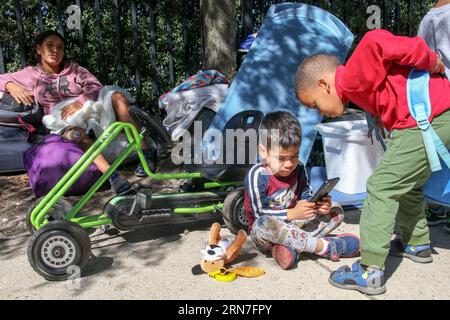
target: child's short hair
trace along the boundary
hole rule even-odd
[[[289,113],[284,111],[279,111],[277,112],[269,113],[264,117],[259,130],[259,140],[261,144],[265,145],[269,151],[276,143],[281,147],[286,149],[292,146],[301,146],[302,134],[301,127],[297,119]]]
[[[339,59],[336,56],[327,54],[315,54],[304,59],[299,66],[297,70],[295,82],[295,91],[297,96],[299,92],[306,91],[315,86],[314,85],[324,73],[334,71],[341,63]]]

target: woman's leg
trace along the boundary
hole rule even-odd
[[[105,173],[110,167],[110,165],[101,152],[93,162],[96,165],[100,172]],[[86,134],[82,139],[78,141],[78,143],[85,153],[92,145],[93,144],[93,140],[89,137]]]
[[[127,100],[124,95],[118,92],[114,92],[116,93],[113,93],[111,98],[114,110],[115,110],[116,117],[118,121],[133,124],[138,130],[142,129],[138,127],[138,126],[131,117],[129,113],[129,105]],[[146,139],[142,140],[142,148],[144,149],[148,149],[149,147],[145,140]]]
[[[131,185],[125,177],[116,172],[114,172],[110,175],[109,180],[113,192],[117,194],[123,194],[131,190]],[[103,155],[104,154],[100,153],[93,162],[96,165],[100,172],[105,173],[111,166]],[[77,142],[84,151],[88,150],[91,145],[93,144],[93,140],[88,136],[83,133],[83,136]]]
[[[137,124],[134,122],[129,113],[129,105],[127,100],[124,95],[118,92],[114,92],[111,97],[117,120],[123,122],[130,123],[140,130]],[[143,138],[142,145],[143,153],[149,167],[150,171],[155,172],[156,168],[156,150],[150,147],[147,142]],[[136,176],[141,177],[147,176],[146,173],[140,162],[135,172]]]

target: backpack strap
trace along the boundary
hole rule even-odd
[[[376,134],[377,139],[380,143],[384,151],[388,150],[381,134],[381,132],[376,123],[375,119],[369,112],[365,111],[366,120],[368,125],[368,128],[371,140],[371,144],[373,145],[373,131],[375,131],[375,136]]]
[[[411,116],[415,119],[422,135],[427,156],[430,163],[431,170],[434,172],[442,169],[438,155],[440,156],[450,170],[450,155],[446,147],[430,124],[429,119],[431,112],[431,105],[429,93],[429,84],[430,74],[425,71],[419,71],[413,68],[410,73],[407,82],[407,93],[408,105]]]

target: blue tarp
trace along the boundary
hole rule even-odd
[[[294,3],[285,3],[271,6],[252,46],[230,87],[224,102],[209,128],[222,131],[226,123],[232,116],[241,111],[251,109],[259,110],[265,113],[282,110],[287,111],[296,116],[301,124],[303,134],[300,159],[305,165],[310,153],[317,133],[314,129],[315,125],[321,122],[322,118],[317,111],[302,108],[295,96],[294,87],[296,70],[300,62],[308,56],[319,53],[326,53],[335,55],[344,61],[355,37],[342,22],[330,13],[314,6]],[[214,145],[205,140],[202,147],[207,151],[209,159],[216,159]]]

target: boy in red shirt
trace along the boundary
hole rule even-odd
[[[391,248],[392,254],[405,256],[417,262],[425,263],[432,261],[429,233],[424,211],[424,197],[421,188],[430,176],[431,171],[421,134],[416,122],[410,114],[407,99],[407,82],[408,76],[413,67],[432,73],[429,83],[430,98],[432,110],[429,120],[432,126],[445,145],[450,145],[450,82],[440,75],[444,70],[444,65],[435,52],[431,51],[424,41],[419,37],[412,38],[396,36],[385,30],[376,30],[367,32],[344,67],[335,56],[321,54],[309,57],[299,65],[296,80],[296,94],[301,103],[307,107],[317,109],[323,116],[336,117],[343,115],[345,103],[351,101],[380,120],[389,131],[387,143],[388,148],[379,166],[367,181],[367,195],[362,212],[360,224],[361,244],[361,258],[350,267],[342,267],[330,275],[330,283],[340,288],[357,290],[369,294],[380,294],[385,291],[384,264],[390,248],[390,240],[393,233],[396,217],[402,232],[403,242],[401,247]]]

